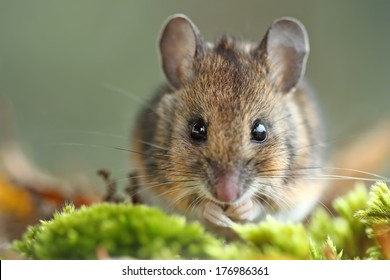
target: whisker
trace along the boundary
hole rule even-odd
[[[118,86],[113,85],[109,83],[103,83],[103,86],[108,89],[116,93],[118,93],[137,102],[154,114],[161,118],[164,118],[164,116],[160,116],[158,112],[155,107],[152,106],[149,102],[139,98],[138,97],[136,94],[133,94],[129,91],[125,89]],[[172,121],[168,119],[165,118],[165,121],[169,122],[167,123],[172,123]]]
[[[162,147],[162,146],[146,141],[137,139],[135,139],[139,142],[150,146],[164,151],[170,151],[170,149]]]
[[[123,96],[137,102],[141,105],[146,106],[148,106],[147,101],[144,100],[138,97],[138,95],[134,94],[133,94],[129,91],[125,89],[106,82],[102,83],[103,87]]]
[[[199,171],[195,170],[194,171],[190,170],[176,168],[170,167],[160,167],[158,168],[156,167],[152,169],[155,171],[153,174],[149,174],[150,177],[155,177],[156,175],[155,172],[157,172],[169,173],[170,177],[181,177],[185,178],[186,177],[200,179],[198,178],[203,178],[199,173]],[[135,171],[148,170],[150,169],[146,168],[138,168],[134,169]]]
[[[270,198],[272,201],[272,197],[270,197],[268,193],[261,192],[261,194],[258,189],[254,187],[251,187],[251,188],[253,192],[253,196],[257,198],[263,202],[268,205],[268,207],[274,211],[274,206],[271,205],[270,202],[265,199],[266,198]]]
[[[108,145],[96,144],[89,144],[73,142],[64,142],[60,143],[55,143],[50,145],[53,146],[64,146],[83,147],[102,148],[111,149],[119,151],[124,151],[130,153],[134,153],[139,154],[145,156],[151,157],[159,159],[164,159],[163,157],[167,156],[165,155],[150,155],[143,152],[133,150],[126,148]]]
[[[63,133],[72,134],[70,133],[77,134],[93,135],[100,136],[108,136],[122,140],[128,140],[128,136],[127,138],[126,136],[117,134],[109,133],[101,131],[92,131],[87,130],[67,129],[63,129],[59,130],[52,130],[52,132],[57,133]]]
[[[173,209],[171,210],[175,210],[174,207],[182,200],[186,197],[187,197],[194,193],[192,192],[191,188],[195,186],[195,185],[193,186],[187,186],[187,187],[183,189],[181,188],[177,188],[182,192],[174,199],[176,200],[170,201],[170,205],[169,206]],[[164,195],[168,194],[169,193],[164,193]],[[176,189],[175,191],[177,191]]]
[[[196,206],[197,206],[201,203],[204,198],[203,194],[201,193],[199,193],[199,194],[188,206],[185,212],[185,215],[187,215],[189,209],[191,214],[192,213],[196,212]]]
[[[191,179],[192,177],[192,180],[200,178],[201,177],[196,177],[191,173],[186,174],[178,173],[172,173],[175,177],[179,177],[185,179]],[[132,178],[137,179],[151,178],[155,178],[155,176],[150,174],[145,174],[147,175],[133,175]],[[166,170],[164,169],[163,169],[164,171]],[[121,180],[125,178],[120,179]],[[138,168],[137,170],[139,170]]]
[[[270,209],[275,212],[276,211],[274,206],[267,201],[268,200],[264,198],[264,196],[268,198],[270,198],[267,195],[263,194],[259,195],[261,194],[255,194],[254,197],[265,203],[268,207]]]
[[[291,200],[288,196],[282,195],[282,193],[275,190],[287,191],[286,190],[285,186],[282,186],[269,183],[259,182],[260,185],[264,187],[265,186],[266,188],[260,192],[258,191],[256,192],[270,199],[274,202],[278,204],[280,208],[284,208],[282,204],[280,203],[284,203],[285,209],[288,209],[293,204]],[[275,210],[273,206],[272,208],[274,210]],[[269,202],[268,205],[270,206]],[[266,199],[265,202],[267,201]]]
[[[389,183],[390,179],[384,176],[370,172],[362,170],[359,170],[351,168],[336,167],[324,166],[323,167],[317,166],[313,166],[311,167],[303,167],[292,169],[288,168],[282,169],[284,168],[274,169],[263,169],[259,171],[262,175],[269,173],[276,172],[293,172],[298,175],[304,175],[307,173],[300,173],[300,171],[308,171],[310,170],[315,171],[334,170],[343,171],[347,171],[361,174],[371,176],[377,179],[378,180],[383,180]],[[337,176],[337,174],[329,174],[329,176]],[[362,177],[354,177],[354,179],[364,178]],[[341,176],[343,175],[338,175]]]
[[[378,181],[378,178],[369,178],[353,176],[349,176],[332,174],[321,174],[315,175],[317,174],[294,173],[288,173],[290,174],[282,175],[266,175],[262,174],[261,178],[268,179],[279,179],[292,178],[296,178],[308,180],[356,180],[361,181],[374,182]],[[387,183],[390,182],[390,180],[381,180]]]
[[[322,202],[321,198],[320,198],[317,203],[324,209],[325,209],[325,210],[329,215],[334,216],[336,215],[329,209],[329,208],[326,204]]]
[[[344,171],[349,171],[353,172],[367,175],[375,177],[382,180],[389,181],[390,181],[390,179],[386,177],[370,172],[359,170],[351,168],[332,167],[331,167],[322,167],[322,169],[330,169]]]
[[[195,180],[176,180],[172,181],[169,181],[154,183],[153,184],[149,183],[148,182],[147,187],[154,187],[152,188],[168,185],[166,186],[171,185],[179,183],[186,183],[195,182]]]

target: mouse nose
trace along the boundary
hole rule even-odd
[[[226,172],[228,173],[223,172],[225,173],[220,173],[216,175],[216,187],[215,185],[216,193],[216,198],[224,202],[232,202],[238,198],[239,192],[239,173],[237,172]]]

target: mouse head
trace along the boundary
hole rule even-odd
[[[262,190],[281,183],[284,173],[290,166],[290,149],[296,139],[295,133],[290,131],[293,120],[286,120],[286,104],[303,75],[309,48],[307,34],[302,24],[292,18],[282,18],[274,21],[259,44],[246,43],[224,35],[216,44],[206,43],[202,38],[196,26],[185,15],[175,15],[168,20],[163,30],[159,44],[164,72],[174,90],[173,94],[164,97],[170,105],[173,116],[170,126],[170,153],[171,161],[166,169],[176,171],[170,173],[169,177],[172,181],[191,177],[190,183],[186,186],[189,194],[195,197],[201,196],[221,204],[235,203],[244,197],[256,194]]]

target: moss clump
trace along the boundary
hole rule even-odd
[[[365,227],[355,215],[356,212],[366,208],[367,201],[370,199],[368,191],[366,187],[362,185],[358,185],[354,190],[343,197],[336,199],[333,203],[333,207],[336,211],[336,215],[332,216],[322,208],[318,208],[313,214],[307,227],[307,230],[310,235],[310,238],[317,244],[322,244],[319,242],[327,240],[325,245],[321,250],[324,254],[328,254],[329,251],[333,251],[336,254],[342,250],[344,259],[363,258],[365,257],[366,251],[372,245],[372,241],[365,235]],[[323,255],[322,258],[329,258]],[[332,246],[330,246],[329,239],[331,242]]]
[[[273,258],[316,259],[390,259],[390,192],[385,183],[379,182],[372,187],[370,193],[364,185],[359,185],[352,191],[343,197],[337,199],[332,203],[337,215],[330,215],[324,208],[318,207],[313,213],[307,224],[283,224],[270,218],[264,222],[257,225],[252,224],[238,225],[234,228],[242,238],[254,246],[265,256]]]
[[[373,186],[370,194],[370,198],[365,209],[357,211],[354,217],[358,218],[365,227],[366,233],[368,237],[375,242],[368,250],[369,257],[372,259],[390,259],[390,191],[384,182],[379,182]]]
[[[148,259],[199,258],[209,258],[208,250],[214,246],[221,246],[221,242],[206,233],[199,223],[187,224],[184,218],[166,215],[157,209],[140,205],[134,206],[123,204],[97,204],[90,207],[83,207],[77,210],[70,206],[66,207],[62,212],[56,214],[52,220],[43,222],[39,225],[29,228],[22,240],[15,243],[16,247],[28,257],[36,259],[97,259],[97,248],[103,248],[109,256]]]
[[[285,224],[277,221],[271,217],[267,217],[267,219],[259,224],[234,225],[233,229],[238,233],[238,235],[250,245],[258,249],[263,257],[274,259],[309,259],[310,255],[308,237],[306,230],[302,224]]]
[[[379,182],[368,192],[363,186],[359,186],[346,196],[335,201],[334,206],[338,215],[332,217],[322,208],[316,209],[307,224],[283,224],[269,217],[263,222],[256,224],[234,225],[233,229],[241,238],[235,242],[227,243],[206,232],[200,223],[188,223],[184,218],[166,215],[159,210],[151,207],[125,204],[98,204],[76,210],[70,206],[65,207],[61,213],[57,213],[52,220],[44,222],[28,229],[21,241],[15,242],[14,247],[28,257],[36,259],[93,259],[98,258],[97,250],[102,247],[109,256],[144,259],[171,259],[175,258],[188,259],[285,259],[390,259],[390,192],[385,184]]]

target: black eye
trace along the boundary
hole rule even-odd
[[[205,122],[201,119],[199,119],[192,123],[191,135],[190,135],[193,140],[198,141],[203,141],[207,140],[207,133],[206,126]]]
[[[258,120],[256,120],[252,128],[251,133],[252,140],[256,141],[257,142],[262,143],[266,141],[268,137],[267,131],[264,125]]]

